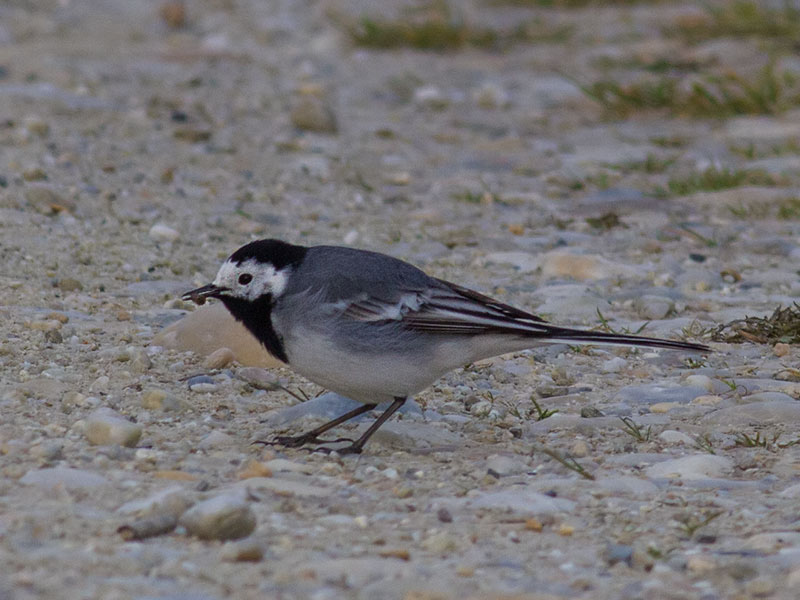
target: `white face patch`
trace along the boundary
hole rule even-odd
[[[251,258],[239,264],[227,260],[220,268],[213,284],[219,287],[228,288],[226,295],[247,300],[254,301],[260,297],[268,294],[275,298],[279,297],[285,289],[288,281],[288,267],[283,270],[276,270],[273,265],[263,263]]]

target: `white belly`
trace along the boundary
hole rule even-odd
[[[355,400],[366,403],[380,403],[399,397],[410,397],[426,388],[447,372],[471,362],[491,356],[525,348],[531,343],[512,339],[507,336],[482,337],[479,341],[468,338],[453,338],[447,341],[441,340],[436,345],[420,344],[419,352],[383,353],[376,347],[374,352],[349,353],[332,344],[328,338],[306,330],[286,340],[286,350],[292,369],[320,386]]]

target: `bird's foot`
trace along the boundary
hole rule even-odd
[[[352,438],[339,438],[335,440],[327,440],[321,439],[311,432],[295,436],[277,436],[271,440],[256,440],[251,443],[266,446],[283,446],[289,448],[299,448],[310,443],[328,443],[353,442]]]
[[[339,448],[334,448],[323,446],[312,448],[306,448],[311,453],[317,453],[330,454],[335,452],[340,455],[353,454],[362,454],[362,446],[352,443],[350,445]],[[345,438],[341,438],[332,442],[327,442],[330,443],[345,441],[349,441]]]

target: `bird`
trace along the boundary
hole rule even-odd
[[[359,454],[368,440],[407,400],[453,369],[493,356],[528,349],[542,343],[611,344],[709,353],[710,348],[698,343],[570,328],[554,325],[537,316],[457,284],[433,277],[407,262],[382,253],[334,245],[302,246],[275,239],[261,239],[242,246],[225,260],[212,283],[184,293],[181,299],[201,304],[211,297],[222,302],[232,316],[246,327],[272,356],[315,384],[357,401],[362,405],[310,431],[296,436],[278,436],[266,444],[297,448],[309,444],[352,443],[334,450],[340,454]],[[319,437],[331,429],[386,402],[391,403],[360,437],[326,440]],[[332,453],[328,445],[313,449]]]

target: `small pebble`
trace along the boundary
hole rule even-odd
[[[773,347],[773,353],[778,357],[782,357],[787,355],[791,352],[791,348],[788,344],[780,342],[782,343],[776,343]]]
[[[695,398],[691,401],[691,404],[703,406],[714,406],[720,403],[724,399],[720,396],[714,395],[703,395]]]
[[[529,518],[525,520],[525,529],[530,531],[539,532],[543,531],[543,526],[542,522],[535,518]]]
[[[671,478],[698,479],[722,477],[728,474],[733,468],[733,462],[725,457],[708,454],[696,454],[668,460],[656,463],[644,470],[649,478]]]
[[[28,204],[38,212],[45,215],[54,215],[61,212],[74,209],[74,203],[66,198],[46,184],[37,184],[26,187],[24,197]]]
[[[451,523],[453,520],[452,514],[445,508],[440,508],[437,512],[437,517],[440,522],[447,523]]]
[[[142,395],[141,402],[142,407],[151,410],[164,410],[164,403],[168,396],[166,391],[158,388],[151,388],[144,391]]]
[[[611,359],[606,361],[601,364],[601,371],[605,373],[617,373],[621,371],[628,363],[628,361],[620,357],[615,357]]]
[[[257,477],[271,477],[273,474],[272,470],[264,463],[256,460],[251,460],[245,467],[244,469],[239,472],[238,477],[240,479],[247,479]]]
[[[290,118],[293,125],[299,129],[313,132],[334,134],[338,130],[337,120],[332,108],[326,103],[325,99],[313,94],[302,94],[293,101],[293,105],[290,111]]]
[[[68,292],[79,291],[83,289],[82,283],[76,279],[68,277],[59,280],[58,285],[59,289],[63,291]]]
[[[63,337],[60,331],[55,329],[49,330],[44,332],[44,338],[46,342],[53,344],[59,344],[63,342]]]
[[[157,223],[151,227],[148,233],[151,239],[157,242],[173,242],[180,238],[180,233],[176,230],[162,223]]]
[[[354,518],[354,520],[355,524],[360,528],[365,529],[369,526],[369,522],[368,517],[364,515],[361,515]]]
[[[235,359],[235,355],[232,350],[226,347],[221,347],[216,350],[206,357],[203,363],[204,368],[209,369],[221,369],[230,365]]]
[[[177,524],[177,519],[174,515],[168,514],[151,516],[120,526],[117,531],[124,541],[132,541],[145,539],[169,533],[174,530]]]
[[[159,11],[162,20],[169,29],[180,29],[186,25],[186,8],[184,2],[179,0],[168,0],[162,4]]]
[[[616,544],[608,544],[605,549],[604,553],[604,559],[610,566],[621,562],[630,566],[632,562],[633,552],[633,547],[628,545]]]
[[[456,550],[457,546],[456,540],[450,533],[443,531],[432,535],[423,540],[422,545],[423,548],[431,552],[439,554],[445,554]]]
[[[201,393],[213,392],[217,390],[218,386],[214,380],[214,379],[206,375],[198,375],[188,379],[187,382],[188,387],[191,391]]]
[[[47,332],[61,329],[62,325],[60,321],[53,319],[48,319],[46,320],[38,320],[27,323],[27,325],[30,329],[40,331]]]
[[[229,494],[214,497],[197,504],[185,512],[179,519],[179,524],[185,528],[189,534],[205,540],[232,540],[246,537],[252,533],[256,526],[256,517],[249,505],[243,498]]]
[[[94,445],[104,445],[117,444],[124,447],[134,447],[138,442],[142,434],[142,427],[125,419],[110,409],[99,409],[85,419],[85,434],[90,443]]]
[[[570,455],[576,458],[581,458],[586,457],[589,453],[589,447],[586,441],[582,440],[577,440],[570,446]]]
[[[714,383],[712,379],[708,376],[704,375],[693,374],[686,377],[685,382],[688,385],[698,387],[710,392],[714,391]]]
[[[694,444],[694,440],[689,436],[679,431],[673,430],[664,430],[657,436],[661,441],[667,444],[681,444],[691,446]]]
[[[279,389],[279,383],[275,376],[271,372],[266,369],[258,367],[243,367],[236,372],[237,377],[249,384],[254,388],[269,391],[273,391]]]
[[[53,468],[34,469],[27,472],[20,479],[20,483],[47,489],[59,487],[71,490],[87,489],[107,484],[108,480],[93,471],[62,467],[51,467]]]
[[[696,554],[688,557],[686,564],[687,570],[693,573],[700,574],[704,574],[713,570],[717,567],[717,563],[712,557],[702,554]]]
[[[242,541],[230,542],[226,542],[223,546],[220,552],[220,557],[223,561],[230,562],[257,562],[263,559],[264,553],[263,545],[260,541],[247,539]]]

